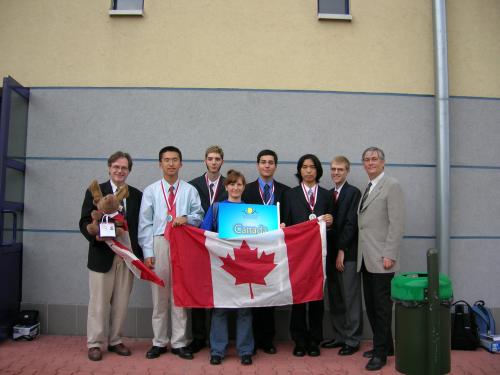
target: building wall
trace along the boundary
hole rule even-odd
[[[316,0],[299,1],[279,0],[182,0],[146,0],[144,17],[112,17],[108,16],[109,0],[68,1],[64,0],[2,0],[0,4],[0,74],[14,76],[28,86],[139,87],[186,87],[329,90],[337,91],[433,94],[433,64],[432,1],[369,0],[351,0],[352,22],[338,21],[317,21]],[[499,31],[500,3],[496,0],[456,0],[447,2],[450,68],[450,91],[452,95],[490,97],[500,97],[500,46]]]
[[[0,0],[0,76],[10,75],[32,89],[29,114],[24,229],[23,305],[41,309],[44,332],[84,335],[88,294],[86,242],[76,229],[84,190],[93,178],[106,179],[105,159],[117,148],[131,152],[136,161],[128,182],[142,189],[160,176],[156,161],[158,149],[170,143],[180,146],[186,159],[181,173],[186,180],[203,173],[203,152],[209,144],[221,144],[228,155],[223,171],[236,167],[252,180],[256,175],[254,160],[258,150],[269,147],[276,150],[281,158],[277,179],[293,186],[296,159],[306,152],[315,152],[325,164],[336,154],[345,154],[355,163],[349,180],[362,189],[367,181],[359,160],[363,148],[375,144],[387,151],[387,172],[400,180],[406,195],[407,225],[402,248],[402,271],[425,271],[425,250],[435,245],[435,163],[432,1],[351,0],[352,22],[316,20],[316,0],[300,1],[146,0],[144,17],[109,17],[109,0]],[[495,289],[500,280],[498,205],[500,122],[500,3],[496,0],[456,0],[447,2],[450,93],[451,209],[450,271],[456,299],[484,299],[500,313],[500,298]],[[135,282],[126,331],[127,336],[150,336],[151,295],[147,283]],[[280,319],[280,335],[287,335],[286,319]],[[321,183],[330,188],[328,172]]]
[[[354,94],[325,92],[250,90],[148,89],[32,89],[30,101],[25,205],[23,302],[28,306],[35,306],[44,312],[47,333],[84,333],[88,295],[86,260],[88,244],[78,231],[78,219],[85,189],[92,179],[106,180],[106,158],[116,149],[128,150],[136,160],[128,183],[142,189],[161,176],[157,161],[158,150],[169,143],[180,146],[185,160],[180,174],[187,180],[202,174],[204,149],[211,144],[220,144],[227,154],[223,172],[231,168],[240,169],[250,181],[256,178],[255,157],[260,148],[273,148],[279,153],[280,161],[276,178],[289,185],[297,185],[294,175],[297,160],[302,154],[313,152],[325,163],[325,174],[321,182],[327,188],[332,187],[327,164],[335,154],[345,154],[354,162],[349,180],[363,190],[367,178],[360,163],[361,151],[372,143],[384,149],[387,157],[387,172],[401,182],[406,199],[406,229],[401,251],[401,272],[426,270],[426,249],[435,246],[435,167],[433,111],[434,100],[431,96]],[[484,299],[493,307],[500,307],[500,298],[495,288],[500,281],[497,270],[500,265],[498,212],[499,190],[490,188],[500,183],[499,168],[492,160],[500,160],[499,137],[496,128],[500,120],[500,100],[455,98],[451,102],[451,144],[452,152],[451,187],[451,227],[450,272],[456,299],[464,298],[469,301]],[[151,297],[147,282],[136,281],[130,306],[131,311],[126,332],[130,335],[149,336]],[[280,337],[287,337],[286,323],[280,330]]]

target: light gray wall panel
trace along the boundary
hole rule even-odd
[[[27,232],[24,236],[23,275],[23,302],[38,304],[43,303],[49,303],[65,305],[88,304],[88,288],[87,253],[83,237],[69,233],[33,233]]]
[[[455,98],[450,100],[450,141],[451,163],[461,165],[483,165],[490,166],[494,165],[500,168],[500,133],[499,129],[500,125],[500,99],[482,99],[474,100],[462,98]]]
[[[464,299],[471,303],[480,299],[484,300],[489,307],[496,307],[500,306],[500,294],[498,289],[500,285],[500,240],[496,239],[492,240],[483,239],[485,240],[452,240],[450,254],[450,274],[452,280],[455,300]]]
[[[283,160],[295,160],[302,154],[314,150],[321,159],[329,159],[334,151],[356,159],[367,144],[378,144],[390,154],[394,162],[434,163],[433,122],[433,101],[429,97],[290,92],[195,90],[61,89],[56,90],[36,89],[31,93],[28,156],[53,156],[102,157],[109,154],[111,139],[116,148],[126,148],[138,158],[148,158],[166,144],[175,144],[185,151],[185,159],[197,159],[208,144],[222,144],[228,159],[254,160],[255,150],[274,147]],[[407,152],[414,149],[420,152]]]
[[[500,170],[490,169],[461,169],[453,168],[451,174],[451,234],[457,236],[500,236],[500,188]]]

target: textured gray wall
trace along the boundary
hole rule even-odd
[[[424,96],[242,90],[134,89],[39,89],[31,90],[28,133],[25,211],[23,303],[36,305],[81,306],[70,311],[78,320],[88,300],[87,246],[77,227],[84,191],[93,178],[106,179],[106,158],[117,149],[130,152],[136,161],[127,182],[142,189],[161,175],[156,162],[159,149],[169,143],[181,147],[185,161],[180,175],[187,180],[203,173],[203,155],[207,145],[220,144],[227,154],[223,172],[231,168],[240,169],[250,181],[256,178],[255,157],[259,149],[270,148],[275,149],[281,159],[276,178],[290,185],[296,185],[294,174],[296,160],[304,153],[314,152],[325,163],[335,155],[344,153],[354,164],[349,180],[363,190],[367,178],[359,162],[361,150],[373,144],[385,149],[388,165],[385,171],[400,180],[406,196],[407,213],[405,237],[401,251],[402,271],[425,271],[425,251],[435,245],[435,143],[433,119],[433,98]],[[484,299],[493,307],[500,307],[500,296],[496,290],[500,282],[500,226],[499,222],[500,150],[500,100],[456,98],[451,101],[451,222],[450,267],[456,299]],[[145,282],[136,281],[130,306],[137,310],[136,321],[141,316],[140,309],[152,306],[149,288]],[[328,165],[324,165],[323,186],[331,188]],[[77,334],[83,329],[77,324]]]

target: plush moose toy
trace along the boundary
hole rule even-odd
[[[93,198],[93,202],[97,209],[92,211],[91,214],[93,221],[87,225],[87,231],[90,235],[95,236],[98,241],[103,240],[99,235],[99,223],[104,215],[108,215],[108,219],[114,222],[117,237],[124,233],[126,229],[126,224],[125,219],[120,212],[120,203],[123,199],[127,198],[129,194],[127,185],[124,185],[118,189],[117,194],[109,194],[104,197],[97,180],[93,180],[90,185],[89,188]]]

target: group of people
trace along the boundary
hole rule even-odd
[[[359,350],[362,328],[361,283],[363,287],[367,313],[373,333],[373,349],[363,354],[368,359],[366,370],[379,370],[394,352],[391,328],[392,306],[390,295],[390,282],[399,267],[399,249],[404,227],[404,199],[399,183],[384,173],[385,155],[381,148],[371,147],[362,152],[362,161],[369,180],[364,193],[346,181],[351,165],[345,156],[336,156],[329,165],[334,188],[329,191],[319,185],[324,169],[314,154],[302,155],[297,164],[298,186],[291,188],[273,179],[279,162],[277,155],[273,150],[262,150],[257,156],[258,179],[248,184],[242,173],[231,169],[225,178],[220,171],[224,161],[224,152],[220,146],[210,146],[205,153],[206,174],[187,182],[179,178],[183,155],[177,147],[166,146],[158,154],[162,178],[146,187],[143,193],[129,185],[129,195],[122,203],[122,213],[127,219],[132,251],[165,282],[166,288],[151,283],[153,305],[152,324],[154,336],[152,346],[146,353],[147,359],[154,359],[167,352],[168,344],[172,353],[184,359],[192,359],[194,354],[210,344],[210,364],[217,365],[223,361],[228,345],[227,317],[231,310],[236,311],[236,346],[243,365],[252,364],[252,357],[258,349],[268,354],[276,354],[274,307],[242,308],[235,309],[217,308],[211,310],[196,308],[190,309],[192,327],[188,327],[188,309],[176,306],[172,293],[169,237],[172,226],[189,225],[217,232],[218,228],[217,202],[280,205],[282,227],[320,218],[326,222],[328,247],[326,263],[327,290],[334,338],[323,342],[323,300],[291,305],[290,334],[294,344],[293,356],[320,356],[320,348],[339,348],[339,355],[351,355]],[[126,316],[128,301],[132,288],[133,276],[121,258],[113,253],[105,243],[90,235],[85,228],[92,221],[91,212],[95,209],[91,193],[87,190],[82,207],[80,230],[89,242],[88,268],[90,294],[87,325],[88,359],[101,361],[103,346],[107,341],[107,350],[126,357],[132,353],[122,341],[120,333]],[[129,154],[119,151],[108,158],[110,180],[100,185],[103,194],[114,193],[124,184],[132,168],[132,160]],[[110,322],[107,337],[105,332],[106,322]]]

